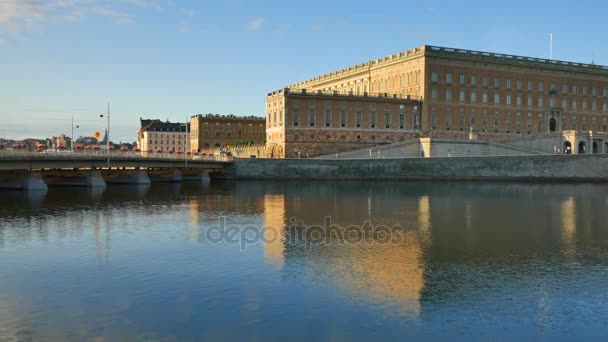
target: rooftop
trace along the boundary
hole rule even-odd
[[[454,48],[424,45],[423,46],[407,50],[387,56],[379,58],[335,71],[318,76],[287,86],[287,88],[298,89],[306,88],[309,84],[325,80],[335,79],[341,76],[349,76],[355,73],[362,72],[368,72],[373,68],[405,59],[422,56],[444,56],[460,58],[484,60],[492,62],[541,67],[569,71],[592,73],[608,76],[608,66],[564,61],[530,57],[499,53],[487,52]]]
[[[191,116],[191,118],[203,118],[221,120],[261,120],[266,121],[265,117],[258,117],[253,115],[247,116],[237,116],[233,114],[229,114],[225,115],[206,113],[208,114],[196,114]]]

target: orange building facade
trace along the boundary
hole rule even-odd
[[[607,131],[608,119],[608,67],[595,65],[468,50],[429,46],[423,46],[333,72],[287,86],[284,90],[267,94],[267,118],[280,114],[287,127],[282,139],[279,125],[282,119],[272,120],[267,127],[267,140],[279,146],[286,146],[292,143],[295,133],[290,135],[290,109],[280,106],[279,93],[300,94],[304,91],[308,94],[336,94],[336,96],[399,99],[410,99],[420,101],[420,119],[418,132],[438,135],[457,132],[478,131],[481,137],[496,135],[526,135],[569,130],[580,131]],[[335,145],[335,151],[348,147]],[[315,126],[314,131],[321,131],[324,127]],[[326,147],[321,153],[331,149]],[[366,140],[361,143],[374,143]]]
[[[396,95],[390,96],[374,96],[349,94],[345,95],[337,92],[327,93],[320,91],[311,94],[304,89],[294,93],[287,88],[267,95],[267,109],[266,136],[266,156],[274,158],[293,158],[312,157],[324,154],[336,153],[388,143],[393,143],[419,137],[419,129],[421,102],[410,97],[402,98]]]
[[[191,115],[190,122],[190,142],[191,150],[201,152],[202,150],[230,145],[247,144],[263,144],[265,139],[265,124],[266,120],[262,117],[248,116],[243,117],[232,115],[206,114]]]

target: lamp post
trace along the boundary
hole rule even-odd
[[[102,118],[107,117],[107,132],[106,136],[107,160],[107,166],[108,170],[110,167],[110,151],[109,147],[110,143],[110,104],[108,101],[108,106],[107,113],[104,113],[100,114],[101,119]]]
[[[190,139],[189,126],[189,121],[187,117],[186,124],[186,128],[185,126],[186,132],[185,150],[184,154],[185,158],[185,166],[187,169],[188,165],[188,158],[189,148],[188,143]]]
[[[74,152],[74,119],[72,115],[71,122],[71,148],[73,154]],[[76,128],[79,128],[79,125],[77,125]]]

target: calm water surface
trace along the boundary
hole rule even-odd
[[[248,340],[291,339],[369,340],[374,339],[436,338],[466,340],[505,340],[538,338],[546,340],[604,339],[608,332],[608,185],[554,185],[471,183],[242,183],[224,183],[109,187],[105,189],[50,188],[48,192],[0,192],[0,340],[70,341],[194,340],[227,339]]]

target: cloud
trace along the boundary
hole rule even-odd
[[[158,1],[146,0],[0,0],[0,32],[17,33],[21,31],[27,31],[39,28],[46,23],[69,23],[80,22],[93,15],[99,15],[112,18],[117,23],[124,24],[133,23],[134,17],[126,11],[135,7],[160,10],[161,7]]]
[[[1,38],[0,39],[0,46],[6,45],[8,44],[8,40]]]
[[[190,17],[194,17],[196,13],[196,11],[192,9],[183,9],[182,11],[185,16]]]
[[[311,30],[314,31],[321,31],[322,28],[320,24],[312,24],[311,26]]]
[[[261,30],[262,27],[264,22],[264,18],[260,17],[255,17],[257,18],[253,18],[248,21],[247,28],[250,31],[257,31]]]
[[[134,18],[131,15],[121,12],[109,8],[103,7],[95,7],[93,11],[97,14],[102,16],[107,17],[114,19],[117,23],[122,24],[130,24],[134,22]]]

